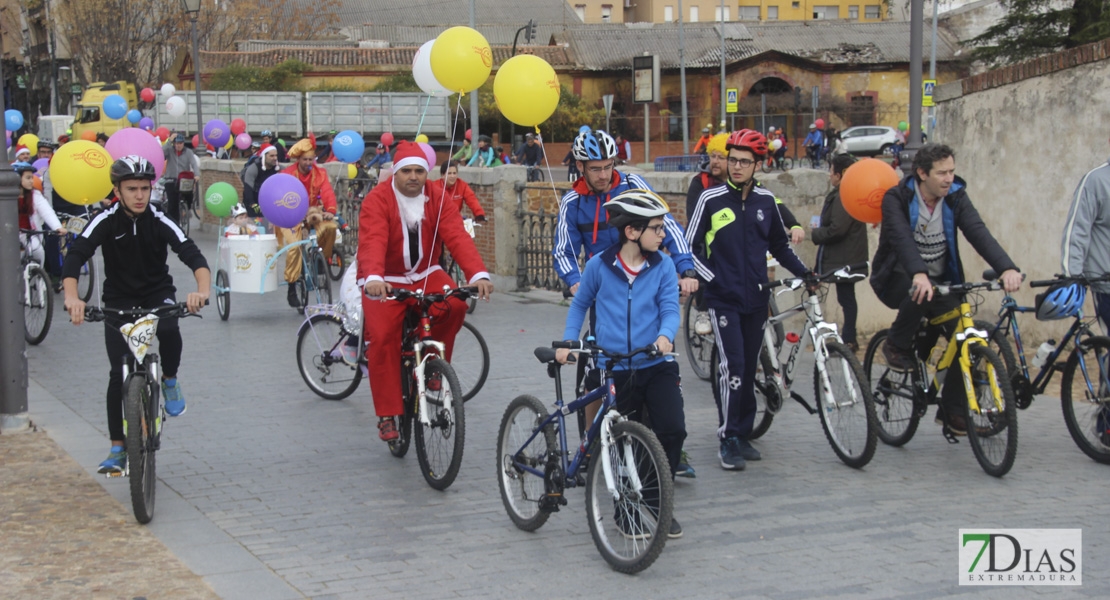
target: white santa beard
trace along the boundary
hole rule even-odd
[[[419,196],[413,197],[406,196],[394,187],[394,194],[398,203],[399,211],[402,222],[408,230],[416,230],[421,222],[424,218],[424,208],[426,199],[422,191]]]

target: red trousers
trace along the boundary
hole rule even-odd
[[[396,416],[403,413],[403,404],[401,392],[401,351],[403,318],[413,301],[406,302],[373,300],[363,296],[364,334],[368,343],[367,352],[369,379],[376,414],[380,417]],[[466,315],[467,303],[457,298],[451,298],[446,304],[440,303],[430,309],[432,339],[446,344],[445,360],[451,361],[454,341]],[[440,292],[445,285],[454,289],[455,283],[441,269],[432,273],[423,281],[413,284],[390,283],[395,287],[413,290],[422,288],[430,292]]]

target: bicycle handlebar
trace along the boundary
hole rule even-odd
[[[798,282],[807,284],[824,283],[835,280],[847,280],[856,278],[856,276],[864,276],[863,271],[868,268],[869,262],[865,261],[830,271],[825,274],[786,278],[759,285],[759,290],[764,291],[771,290],[778,287],[786,285],[792,285]]]
[[[426,293],[421,289],[415,290],[410,290],[403,288],[394,288],[390,295],[386,296],[385,299],[392,300],[404,300],[412,298],[422,302],[430,304],[440,302],[452,297],[457,297],[465,301],[471,297],[479,295],[477,286],[466,286],[452,289],[446,287],[442,293]]]
[[[1030,282],[1030,287],[1047,287],[1061,283],[1080,283],[1086,285],[1094,283],[1106,282],[1110,281],[1110,274],[1106,274],[1094,277],[1087,277],[1082,275],[1069,277],[1063,274],[1055,274],[1054,279],[1033,281]]]
[[[615,362],[627,360],[640,354],[645,354],[650,358],[667,355],[674,355],[674,353],[661,353],[654,344],[634,349],[628,353],[621,353],[611,352],[604,349],[592,342],[587,340],[566,340],[564,341],[553,341],[551,347],[555,349],[569,349],[573,351],[584,352],[595,356],[600,355],[605,357]]]
[[[108,314],[122,317],[141,317],[152,313],[161,318],[184,317],[194,316],[198,318],[204,318],[198,313],[190,313],[187,309],[187,303],[182,302],[174,304],[153,308],[118,309],[107,307],[85,306],[85,320],[91,322],[103,321]],[[204,306],[208,305],[209,301],[205,300]]]

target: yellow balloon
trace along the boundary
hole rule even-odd
[[[554,70],[544,59],[533,55],[518,55],[509,59],[500,66],[494,81],[494,97],[501,113],[509,120],[519,125],[530,127],[536,126],[549,118],[558,106],[560,95],[560,86]]]
[[[353,179],[357,177],[357,167],[353,164],[347,164],[347,170],[348,178]]]
[[[234,136],[229,136],[229,138],[227,142],[224,147],[224,149],[230,150],[234,142]]]
[[[446,30],[437,37],[431,51],[430,59],[433,75],[442,86],[453,92],[466,93],[478,88],[488,79],[492,66],[492,53],[486,38],[476,30],[463,26],[456,26]]]
[[[427,143],[429,142],[429,138],[424,134],[419,134],[415,137],[414,141],[417,143]]]
[[[108,152],[97,143],[84,140],[78,140],[66,143],[58,149],[50,162],[49,171],[54,189],[68,202],[80,205],[89,205],[103,200],[111,190],[110,168],[113,161]]]
[[[37,154],[39,139],[35,134],[28,133],[21,136],[17,141],[17,145],[19,145],[27,147],[33,157]]]

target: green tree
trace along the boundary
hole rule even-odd
[[[272,68],[238,65],[230,65],[215,72],[206,88],[212,90],[241,91],[300,91],[302,81],[302,74],[310,70],[310,66],[303,62],[290,59]]]
[[[974,58],[995,65],[1014,63],[1045,54],[1071,48],[1110,37],[1110,3],[1105,0],[1074,0],[1070,6],[1062,7],[1050,0],[1003,0],[1008,13],[1000,20],[970,42],[975,45]]]
[[[420,92],[421,90],[412,75],[411,71],[408,71],[388,76],[370,88],[370,91],[377,92]]]

